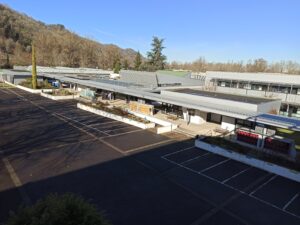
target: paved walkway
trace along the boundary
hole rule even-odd
[[[222,127],[218,124],[207,122],[199,125],[190,123],[191,124],[187,124],[187,122],[180,118],[174,120],[169,116],[165,114],[160,113],[156,113],[158,114],[155,114],[155,117],[178,125],[178,129],[175,129],[179,132],[185,133],[191,135],[191,136],[200,135],[217,136],[221,134],[214,131],[216,128],[220,128]]]

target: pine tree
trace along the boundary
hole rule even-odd
[[[119,73],[119,72],[121,69],[121,64],[120,59],[118,56],[115,60],[114,65],[114,73]]]
[[[140,70],[140,67],[142,63],[141,56],[140,52],[138,51],[135,58],[134,65],[134,69],[136,70]]]
[[[162,50],[166,47],[163,46],[163,43],[164,39],[160,39],[157,37],[153,37],[152,43],[152,47],[151,51],[147,53],[148,61],[149,64],[152,69],[157,70],[164,69],[166,62],[166,56],[162,54]]]
[[[32,45],[32,88],[35,89],[37,88],[37,76],[36,65],[36,61],[35,48],[33,42]]]
[[[126,58],[123,63],[123,69],[126,70],[129,68],[128,60]]]

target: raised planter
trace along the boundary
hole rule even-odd
[[[33,89],[25,87],[20,85],[16,85],[16,87],[25,91],[36,94],[39,94],[43,92],[52,92],[53,89]]]
[[[147,120],[156,124],[161,125],[161,127],[159,127],[156,129],[156,133],[159,134],[170,132],[176,129],[177,129],[178,125],[176,124],[170,123],[170,122],[159,119],[152,116],[146,115],[129,110],[128,111],[129,113],[141,118]]]
[[[79,103],[77,103],[77,108],[94,113],[95,114],[102,116],[118,121],[132,125],[138,127],[142,129],[147,129],[156,127],[154,123],[144,123],[133,120],[117,115],[101,110]]]
[[[293,170],[268,162],[263,161],[258,159],[252,158],[248,156],[225,149],[218,146],[207,143],[201,140],[197,139],[195,142],[195,147],[223,156],[229,158],[233,159],[237,161],[242,162],[251,166],[264,170],[295,181],[300,182],[300,172],[298,171]]]
[[[69,100],[77,98],[79,98],[79,95],[78,94],[74,95],[58,96],[53,95],[46,93],[41,93],[41,96],[54,100]]]

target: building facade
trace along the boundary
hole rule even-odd
[[[281,115],[292,117],[300,117],[300,75],[279,74],[273,73],[245,73],[227,72],[223,72],[207,71],[206,74],[206,78],[205,87],[213,90],[219,92],[235,94],[240,95],[245,95],[257,97],[262,97],[276,99],[280,99],[282,102],[280,112]]]

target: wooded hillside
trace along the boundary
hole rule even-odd
[[[79,67],[97,67],[105,69],[112,68],[117,61],[132,66],[136,53],[133,49],[122,49],[115,45],[106,45],[80,36],[68,30],[62,25],[47,25],[42,22],[37,21],[26,15],[17,12],[4,5],[0,4],[0,64],[2,66],[8,62],[12,65],[31,65],[31,42],[34,41],[37,51],[37,64],[41,66],[56,66]]]

